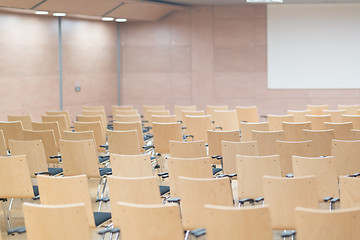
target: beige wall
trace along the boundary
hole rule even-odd
[[[236,6],[195,7],[188,10],[174,13],[159,22],[147,23],[128,23],[123,25],[121,29],[122,45],[122,100],[124,104],[133,104],[139,108],[144,104],[164,104],[169,107],[178,104],[182,105],[195,104],[202,108],[207,104],[228,104],[232,107],[236,105],[258,105],[261,114],[283,114],[288,109],[304,109],[306,104],[329,104],[331,108],[336,108],[336,104],[352,104],[359,103],[360,90],[267,90],[267,44],[266,21],[266,7],[262,5]]]
[[[54,17],[28,15],[0,12],[0,120],[6,120],[7,114],[23,114],[30,113],[35,120],[39,120],[42,113],[46,110],[59,110],[59,74],[58,51],[58,20]],[[98,21],[91,21],[63,18],[62,24],[63,44],[63,99],[64,108],[70,110],[73,117],[79,113],[81,105],[104,104],[109,110],[112,104],[116,104],[117,100],[116,43],[116,28],[114,23],[105,23]],[[80,93],[74,91],[76,81],[80,82],[82,89]]]

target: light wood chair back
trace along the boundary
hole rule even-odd
[[[179,197],[179,194],[177,186],[178,178],[180,176],[184,177],[197,178],[212,178],[213,176],[211,164],[211,161],[209,157],[197,158],[179,158],[169,157],[168,160],[169,182],[172,197]]]
[[[137,130],[121,131],[112,131],[108,130],[107,132],[108,140],[108,149],[110,153],[120,154],[125,155],[136,155],[141,154],[140,145],[139,143]]]
[[[174,108],[174,112],[176,116],[176,121],[183,121],[182,116],[182,111],[195,111],[197,110],[197,106],[195,105],[183,106],[179,105],[175,105]]]
[[[2,129],[5,140],[6,147],[9,151],[8,142],[9,139],[16,140],[24,140],[23,127],[21,121],[9,122],[0,121],[0,129],[1,131]]]
[[[115,114],[114,116],[119,115],[135,115],[139,114],[138,111],[139,110],[133,109],[129,109],[125,110],[123,109],[119,109],[121,110],[117,110],[116,109]]]
[[[333,129],[334,131],[336,141],[337,140],[352,140],[351,131],[352,127],[352,123],[350,122],[338,123],[334,123],[324,122],[325,129]]]
[[[294,117],[294,122],[306,122],[306,118],[305,115],[309,115],[311,114],[311,110],[288,110],[287,113],[289,115],[293,115]]]
[[[83,140],[87,140],[92,139],[94,142],[95,144],[95,137],[93,131],[83,131],[75,132],[69,131],[65,131],[64,130],[62,139],[65,140],[78,140],[76,141]]]
[[[343,114],[352,115],[358,115],[358,109],[360,109],[360,105],[358,104],[354,104],[356,105],[338,105],[338,109],[340,110],[344,110],[347,112],[345,113]]]
[[[281,141],[277,140],[277,147],[280,157],[281,175],[284,177],[288,174],[293,172],[292,163],[292,156],[302,156],[304,157],[313,156],[312,152],[313,148],[312,141],[301,141],[295,142]]]
[[[337,173],[339,177],[341,175],[346,175],[355,173],[360,172],[360,161],[358,160],[360,155],[360,142],[359,140],[355,141],[333,140],[332,141],[332,156],[335,156],[336,160]]]
[[[204,116],[205,114],[206,113],[202,110],[192,111],[182,110],[184,111],[181,111],[182,120],[182,124],[183,126],[187,126],[187,122],[185,121],[187,121],[186,116]]]
[[[171,115],[170,111],[168,110],[148,110],[149,118],[148,120],[150,125],[152,125],[152,117],[153,115],[158,116],[167,116]]]
[[[184,239],[184,233],[181,226],[180,211],[178,206],[172,206],[160,204],[153,205],[137,204],[119,202],[114,205],[112,212],[113,212],[113,222],[115,227],[119,227],[121,229],[121,240],[140,240],[147,239],[166,240],[170,239],[175,240],[180,240]]]
[[[229,109],[228,105],[206,105],[206,114],[211,116],[212,120],[213,120],[212,116],[215,110],[225,110],[223,111],[229,110]]]
[[[40,131],[28,130],[24,130],[23,132],[25,141],[40,140],[42,141],[45,152],[47,162],[50,163],[59,163],[59,160],[55,158],[56,159],[51,159],[50,156],[53,156],[58,155],[59,151],[58,152],[58,147],[56,143],[55,135],[53,130],[46,130]]]
[[[344,122],[352,122],[353,126],[353,130],[354,129],[360,130],[360,115],[343,115],[343,118]]]
[[[253,141],[257,141],[258,145],[259,155],[262,156],[274,155],[278,154],[277,145],[276,141],[279,140],[283,140],[284,138],[283,131],[257,131],[253,130],[252,133],[252,137]]]
[[[262,182],[263,176],[274,176],[279,177],[281,176],[280,159],[279,155],[265,156],[249,156],[237,155],[236,158],[237,175],[238,185],[238,199],[247,198],[254,198],[263,197]]]
[[[141,118],[139,114],[135,114],[137,115],[114,115],[113,117],[113,121],[116,122],[139,122],[137,121],[141,122]]]
[[[267,120],[268,118],[269,126],[269,130],[272,131],[278,131],[282,130],[282,122],[294,122],[294,116],[292,115],[270,115],[269,113]]]
[[[69,141],[71,140],[60,140],[60,150],[62,159],[63,171],[64,176],[73,176],[85,174],[88,178],[100,178],[97,153],[93,140]]]
[[[113,117],[116,116],[116,111],[119,110],[132,110],[133,108],[133,106],[131,105],[124,105],[122,106],[112,105],[112,115]]]
[[[235,240],[240,239],[263,240],[272,240],[273,237],[270,214],[268,206],[258,207],[260,206],[239,208],[210,205],[206,204],[205,207],[205,212],[207,217],[206,226],[205,224],[207,240],[216,240],[220,239]],[[241,222],[243,224],[237,224]]]
[[[145,105],[141,106],[143,107],[143,120],[147,120],[148,121],[150,117],[150,114],[148,113],[149,109],[150,111],[153,110],[165,110],[165,106],[163,105]]]
[[[86,105],[87,106],[82,106],[82,110],[95,111],[100,110],[104,110],[105,112],[105,106],[103,105],[98,105],[94,106]]]
[[[214,122],[215,127],[221,127],[222,132],[223,131],[227,131],[238,130],[239,128],[239,123],[237,114],[236,110],[215,110],[213,113],[212,117]]]
[[[7,152],[6,140],[5,139],[3,130],[0,130],[0,156],[6,156],[8,155]]]
[[[68,110],[63,110],[61,111],[46,111],[45,114],[48,115],[65,115],[66,121],[67,122],[67,126],[71,127],[70,114]]]
[[[346,110],[323,110],[323,115],[330,115],[331,117],[331,122],[334,123],[339,123],[344,122],[343,120],[343,116],[341,115],[345,114]]]
[[[179,193],[181,200],[181,207],[182,217],[184,229],[191,229],[201,228],[205,227],[206,223],[206,217],[204,205],[209,204],[224,206],[233,206],[233,200],[232,191],[229,178],[208,178],[204,179],[198,178],[189,178],[180,176],[177,181],[177,185]]]
[[[102,152],[106,151],[105,148],[101,148],[100,145],[102,145],[106,144],[105,131],[104,133],[103,128],[101,122],[81,122],[75,121],[74,124],[74,130],[77,132],[89,131],[93,131],[95,139],[95,142],[97,149],[98,152]]]
[[[306,140],[311,140],[312,142],[313,148],[312,152],[313,156],[317,157],[322,156],[331,156],[332,154],[332,139],[336,138],[335,137],[335,134],[333,129],[327,130],[312,130],[304,129],[303,132],[303,139]]]
[[[86,210],[84,204],[54,205],[41,205],[29,203],[23,203],[23,209],[26,231],[26,236],[28,240],[46,240],[50,239],[55,240],[61,240],[65,239],[72,240],[90,240],[91,238],[90,231],[86,214]]]
[[[210,157],[216,155],[221,155],[222,153],[222,141],[240,142],[240,140],[239,131],[235,130],[236,131],[216,131],[208,130],[208,139],[209,155]]]
[[[185,130],[186,134],[192,135],[194,136],[194,140],[203,140],[208,143],[207,132],[208,130],[212,130],[213,128],[210,115],[196,116],[186,115],[185,118],[184,122],[186,122],[186,128]]]
[[[144,137],[143,132],[142,125],[140,121],[136,121],[134,122],[114,122],[113,125],[113,129],[116,131],[124,131],[135,130],[137,131],[138,139],[141,150],[139,151],[144,152],[145,152],[143,148],[141,148],[145,145],[144,141]]]
[[[174,141],[170,140],[169,142],[170,156],[176,158],[197,158],[206,157],[207,155],[206,147],[205,145],[205,141],[193,141],[189,142],[179,141]]]
[[[26,157],[29,169],[29,173],[33,179],[35,177],[35,173],[42,172],[48,172],[46,157],[43,145],[42,140],[25,141],[9,140],[9,145],[10,151],[13,156],[18,155],[25,155]]]
[[[238,142],[222,141],[222,154],[223,170],[224,174],[231,174],[236,173],[236,155],[255,156],[259,156],[258,146],[256,141],[246,142]]]
[[[31,115],[8,115],[7,117],[9,122],[14,121],[21,121],[22,123],[23,129],[28,130],[32,130],[32,122]]]
[[[310,115],[322,115],[322,111],[324,110],[328,110],[329,108],[330,107],[326,104],[327,105],[307,105],[306,109],[311,111]]]
[[[304,140],[303,135],[303,129],[311,129],[311,123],[309,122],[283,122],[282,124],[282,128],[284,132],[284,140],[287,141],[300,141]]]
[[[88,225],[94,229],[95,225],[92,207],[91,200],[90,196],[87,176],[83,175],[74,176],[68,177],[60,177],[62,178],[40,175],[38,175],[37,178],[39,190],[41,196],[40,201],[42,205],[51,205],[70,204],[74,204],[81,203],[85,206]]]
[[[258,111],[256,106],[236,106],[236,110],[239,123],[242,122],[254,123],[258,123],[259,121]],[[239,126],[240,128],[240,125]]]
[[[98,115],[102,115],[104,120],[105,120],[106,124],[107,122],[107,117],[104,109],[87,110],[86,110],[83,108],[82,112],[81,110],[81,115],[87,115],[91,116]]]
[[[183,139],[182,134],[181,124],[177,122],[173,123],[153,123],[153,144],[154,142],[156,152],[161,153],[168,153],[170,152],[169,145],[169,140],[180,141],[184,140]]]
[[[176,119],[176,115],[152,115],[150,116],[151,120],[151,123],[155,122],[162,123],[168,123],[177,122]]]
[[[58,152],[59,150],[59,146],[60,140],[63,136],[62,132],[60,132],[60,128],[59,127],[58,122],[54,121],[56,122],[32,122],[32,130],[39,131],[49,130],[53,130],[54,132],[55,139],[58,147]]]
[[[263,187],[265,203],[269,205],[271,220],[272,218],[272,226],[274,230],[289,229],[295,229],[295,208],[299,207],[318,208],[318,196],[316,178],[315,176],[298,177],[288,178],[265,176],[263,178]]]
[[[360,179],[358,178],[349,177],[345,176],[339,176],[340,194],[341,200],[340,204],[342,209],[347,208],[360,207]]]
[[[331,122],[331,115],[306,115],[306,117],[307,121],[311,122],[311,129],[314,130],[325,130],[325,127],[324,122]]]
[[[70,126],[68,124],[66,115],[43,115],[41,116],[42,122],[58,122],[59,126],[60,132],[67,131],[71,130],[70,129]]]
[[[150,155],[145,154],[137,155],[124,155],[112,154],[111,152],[110,156],[110,160],[112,169],[112,174],[113,176],[124,177],[129,177],[133,178],[140,177],[144,177],[153,176],[153,173],[150,159]]]
[[[106,132],[107,128],[107,123],[104,118],[103,115],[78,115],[77,117],[77,121],[80,122],[101,122],[103,129],[104,132]]]
[[[336,171],[336,160],[334,156],[322,157],[306,157],[292,156],[293,169],[293,173],[295,177],[302,177],[306,176],[313,175],[317,177],[317,181],[318,197],[319,202],[323,201],[324,197],[332,197],[334,198],[339,197],[338,179]]]
[[[267,122],[250,123],[248,122],[240,122],[241,140],[243,142],[248,142],[253,140],[252,137],[252,132],[253,130],[262,131],[269,131],[269,123]]]
[[[350,140],[360,140],[360,130],[355,129],[351,129],[351,133],[352,139]]]

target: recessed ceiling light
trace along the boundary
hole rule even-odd
[[[119,22],[127,22],[127,19],[123,18],[118,18],[114,21]]]
[[[114,18],[112,17],[104,17],[103,16],[102,21],[114,21]]]
[[[62,17],[68,15],[65,13],[53,13],[53,16]]]
[[[44,11],[35,11],[35,14],[42,15],[46,15],[50,12]]]

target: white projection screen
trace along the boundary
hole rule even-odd
[[[268,88],[273,89],[349,89],[360,88],[360,4],[269,4],[267,7],[268,55]]]

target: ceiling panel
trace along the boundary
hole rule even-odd
[[[18,8],[29,9],[41,2],[43,0],[25,0],[27,1],[21,0],[0,0],[0,7],[7,7]]]

